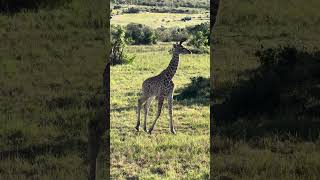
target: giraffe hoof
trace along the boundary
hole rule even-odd
[[[175,129],[171,129],[171,133],[173,134],[177,134],[176,133]]]
[[[144,128],[144,130],[147,134],[148,132],[147,128]]]
[[[136,131],[139,131],[139,126],[137,126],[135,127]]]
[[[149,129],[149,131],[147,131],[148,134],[152,134],[152,129]]]

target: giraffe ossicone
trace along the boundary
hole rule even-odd
[[[168,102],[169,118],[169,126],[171,133],[176,134],[173,122],[173,100],[174,84],[172,80],[177,70],[179,63],[179,54],[191,54],[191,51],[184,47],[182,44],[185,41],[180,41],[179,43],[173,44],[172,53],[172,58],[167,68],[165,69],[159,74],[155,76],[148,78],[143,82],[141,92],[142,94],[138,100],[137,115],[137,119],[136,130],[139,131],[140,123],[140,112],[143,104],[144,110],[144,125],[143,127],[145,132],[151,133],[155,126],[156,122],[160,116],[163,104],[164,99],[167,98]],[[147,129],[147,120],[149,108],[152,101],[155,96],[158,103],[158,108],[155,120],[153,122],[148,132]]]

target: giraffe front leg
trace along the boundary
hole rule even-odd
[[[158,98],[158,109],[156,117],[150,129],[149,128],[149,133],[150,135],[153,130],[156,123],[156,122],[160,116],[163,104],[164,98],[165,97],[161,96]]]
[[[173,122],[173,98],[172,93],[169,97],[168,95],[168,102],[169,118],[170,118],[169,121],[169,126],[171,133],[176,134],[176,133]]]

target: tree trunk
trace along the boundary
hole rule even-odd
[[[102,142],[103,147],[106,148],[105,161],[106,159],[106,167],[107,177],[110,177],[110,136],[109,132],[110,126],[110,108],[109,104],[110,100],[110,63],[107,63],[103,74],[103,84],[105,88],[104,87],[103,93],[105,93],[105,103],[103,109],[97,110],[97,112],[94,119],[90,120],[88,126],[89,135],[88,140],[88,146],[89,168],[89,180],[94,180],[96,179],[97,169],[97,158],[101,144]],[[101,138],[106,132],[106,138],[107,138],[106,142],[101,140]]]
[[[107,179],[110,179],[110,56],[112,51],[110,41],[110,19],[107,19],[106,25],[107,36],[106,40],[107,56],[107,60],[105,68],[103,74],[102,79],[103,92],[105,95],[104,107],[96,110],[97,112],[95,118],[90,120],[88,124],[88,151],[89,167],[89,171],[88,180],[96,180],[97,170],[97,158],[99,151],[100,146],[102,145],[105,151],[104,158],[106,162],[105,167],[106,175]],[[111,17],[110,8],[110,1],[107,1],[107,16]],[[102,140],[102,136],[106,133],[106,141]]]

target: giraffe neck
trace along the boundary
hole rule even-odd
[[[165,70],[165,75],[166,73],[167,78],[172,79],[174,76],[177,70],[179,63],[179,53],[174,51],[173,52],[172,58],[168,66]]]

